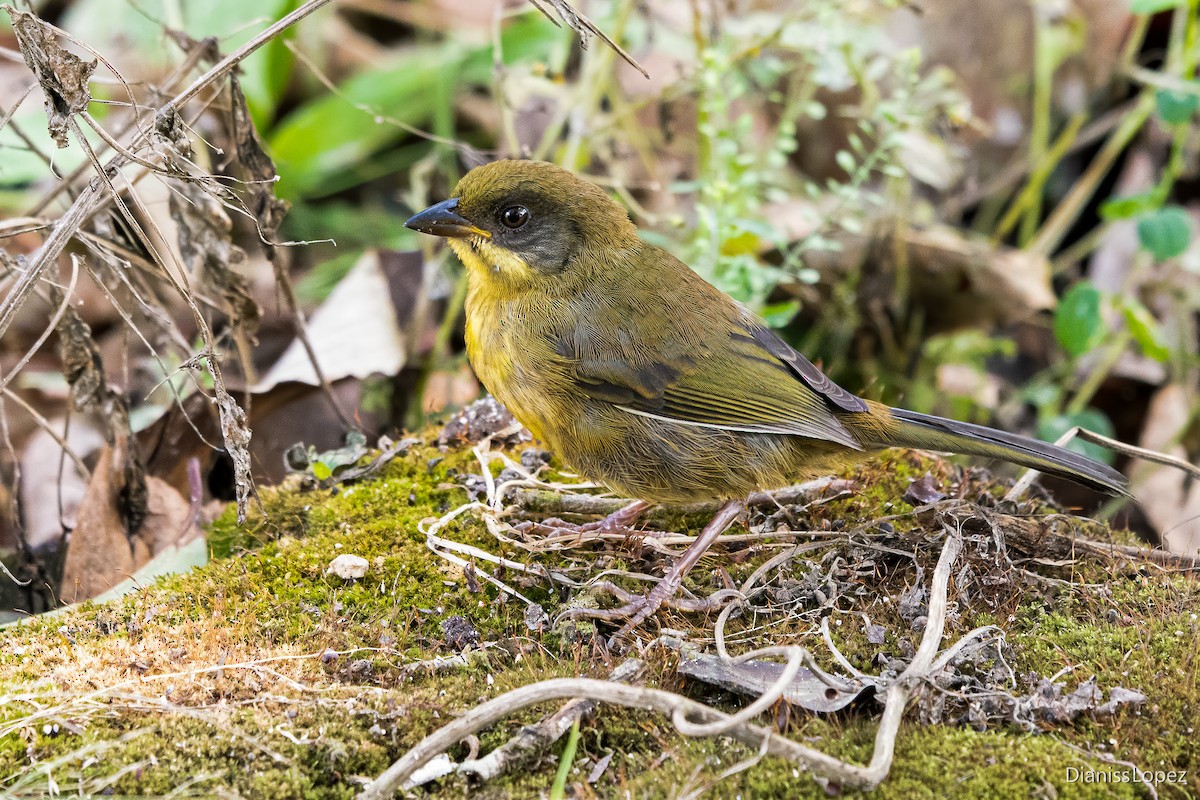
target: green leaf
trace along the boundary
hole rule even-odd
[[[1161,202],[1156,192],[1151,191],[1130,195],[1110,198],[1101,205],[1099,212],[1102,218],[1107,221],[1131,218],[1152,210],[1158,207]]]
[[[760,316],[771,328],[780,328],[788,324],[793,319],[800,309],[800,303],[794,299],[765,305],[758,311]]]
[[[1167,89],[1160,89],[1155,95],[1157,116],[1164,122],[1173,125],[1188,123],[1200,106],[1200,94],[1193,92],[1179,91]]]
[[[1111,438],[1114,432],[1112,423],[1104,413],[1093,408],[1089,408],[1074,414],[1060,414],[1040,419],[1037,428],[1037,436],[1044,441],[1055,442],[1073,427],[1079,427]],[[1112,452],[1100,445],[1075,438],[1065,445],[1067,449],[1111,466],[1114,457]]]
[[[310,466],[313,475],[319,480],[324,480],[332,476],[334,472],[343,467],[357,463],[366,453],[366,436],[359,431],[349,431],[345,437],[345,443],[343,447],[323,452],[311,459]]]
[[[458,40],[439,46],[416,45],[374,68],[358,73],[339,86],[337,95],[327,94],[292,111],[271,133],[268,149],[282,178],[276,190],[283,199],[323,197],[374,177],[374,173],[359,174],[379,158],[378,152],[410,135],[400,125],[429,126],[438,102],[453,101],[453,92],[442,93],[429,88],[441,81],[453,80],[454,91],[465,93],[492,80],[493,71],[491,44],[468,47]],[[501,36],[505,63],[512,64],[544,57],[562,32],[540,15],[529,15],[506,26]],[[364,108],[391,119],[375,119]]]
[[[1054,409],[1061,407],[1062,389],[1058,384],[1048,381],[1035,380],[1027,385],[1021,392],[1021,397],[1027,402],[1035,406],[1041,415],[1045,414]]]
[[[576,754],[580,737],[580,722],[578,717],[573,724],[562,753],[554,781],[549,792],[549,800],[563,800],[565,796],[565,788]]]
[[[1131,334],[1146,356],[1160,362],[1166,362],[1170,357],[1170,351],[1164,341],[1161,327],[1158,322],[1146,307],[1136,299],[1126,299],[1122,305],[1121,310]]]
[[[1133,13],[1138,14],[1152,14],[1178,7],[1183,5],[1183,0],[1130,0],[1130,8]]]
[[[1187,249],[1191,236],[1191,219],[1182,207],[1172,205],[1165,207],[1143,217],[1138,221],[1137,230],[1140,245],[1158,261],[1164,261],[1182,254]]]
[[[1091,348],[1103,332],[1103,320],[1101,316],[1101,293],[1090,281],[1082,281],[1072,286],[1061,299],[1055,313],[1054,324],[1054,332],[1061,345],[1072,357],[1077,357]]]

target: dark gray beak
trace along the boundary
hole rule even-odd
[[[490,233],[475,226],[457,213],[458,198],[451,198],[430,207],[406,220],[405,226],[423,233],[444,237],[463,238],[472,235],[479,235],[490,239]]]

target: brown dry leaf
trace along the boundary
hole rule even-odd
[[[1135,497],[1151,522],[1162,534],[1162,547],[1170,552],[1195,554],[1200,548],[1200,486],[1186,474],[1172,467],[1137,460],[1131,470]],[[1177,443],[1179,434],[1189,422],[1192,406],[1184,389],[1177,384],[1168,384],[1157,392],[1151,400],[1139,445],[1189,462],[1189,454],[1183,445]]]
[[[138,528],[145,517],[148,498],[145,480],[145,469],[137,449],[125,446],[131,432],[128,411],[123,397],[110,387],[105,376],[99,349],[91,334],[91,330],[68,304],[57,327],[59,352],[64,374],[70,387],[73,408],[92,413],[106,442],[117,448],[122,459],[120,466],[123,472],[119,510],[126,527],[132,530]],[[52,289],[52,297],[58,298],[58,289]]]
[[[64,376],[70,388],[71,401],[74,408],[81,411],[97,409],[103,414],[110,394],[105,375],[99,348],[91,335],[91,328],[78,315],[73,307],[68,305],[57,327],[59,356]],[[56,288],[50,292],[55,303],[61,303],[61,295]],[[111,442],[111,433],[106,430],[105,437]]]
[[[3,8],[11,15],[14,33],[26,64],[37,79],[44,93],[49,132],[60,149],[69,146],[68,123],[72,115],[85,112],[91,99],[88,83],[97,64],[96,60],[85,62],[59,45],[52,28],[32,14],[19,11],[8,4]]]
[[[236,73],[230,73],[231,113],[231,131],[236,145],[238,159],[248,172],[246,190],[248,196],[247,209],[256,221],[261,235],[268,242],[273,242],[279,226],[289,207],[289,203],[276,197],[274,188],[277,177],[275,165],[263,148],[249,110]]]
[[[145,514],[139,526],[132,534],[127,533],[121,509],[127,487],[125,469],[121,466],[127,460],[122,451],[128,447],[129,439],[123,439],[113,446],[104,446],[78,512],[78,521],[68,546],[60,595],[65,602],[77,602],[100,594],[127,578],[167,547],[185,544],[199,534],[189,502],[162,480],[151,476],[145,482],[147,497]]]
[[[228,303],[232,327],[245,329],[252,336],[261,316],[260,308],[250,295],[246,278],[232,268],[245,260],[245,251],[232,242],[232,223],[221,203],[204,184],[198,181],[182,180],[176,182],[175,190],[170,197],[171,216],[177,226],[179,250],[184,263],[191,271],[199,275],[204,283],[215,288]]]
[[[1057,304],[1050,279],[1051,271],[1048,259],[1037,254],[1009,248],[997,249],[986,243],[971,241],[952,228],[938,226],[925,230],[908,229],[906,239],[911,261],[924,267],[924,272],[939,285],[953,291],[965,283],[972,293],[989,300],[989,306],[995,308],[1002,318],[1023,318],[1036,311],[1051,309]],[[969,301],[960,298],[957,302],[969,305]]]
[[[449,445],[478,442],[490,437],[495,437],[502,432],[511,431],[504,439],[510,444],[527,441],[532,438],[528,431],[517,423],[511,412],[490,395],[478,400],[460,411],[448,421],[438,438],[438,445]]]
[[[680,675],[741,695],[755,697],[761,696],[779,679],[785,668],[785,664],[759,660],[736,662],[683,645],[677,670]],[[797,675],[783,692],[783,700],[811,711],[826,713],[837,711],[850,704],[864,692],[874,691],[873,679],[853,684],[845,691],[835,690],[805,666],[801,667]]]
[[[247,425],[246,413],[229,393],[220,379],[216,377],[214,391],[226,451],[234,464],[235,491],[238,525],[244,523],[248,501],[252,496],[257,497],[253,481],[249,448],[251,439],[251,432]]]
[[[188,396],[179,404],[168,407],[159,418],[136,433],[137,446],[144,457],[148,474],[160,477],[182,494],[190,494],[188,470],[189,460],[196,459],[200,474],[206,476],[211,467],[220,441],[219,421],[210,399],[205,394],[197,392]]]

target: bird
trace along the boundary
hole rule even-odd
[[[720,509],[652,591],[607,614],[606,619],[626,621],[618,636],[631,632],[673,596],[708,547],[741,515],[747,495],[837,471],[875,452],[896,446],[1001,459],[1117,495],[1127,493],[1125,476],[1110,467],[1059,446],[991,428],[895,408],[860,397],[839,386],[747,309],[664,249],[645,241],[625,210],[599,186],[553,164],[530,160],[499,160],[470,169],[446,199],[407,219],[407,228],[445,238],[466,269],[465,333],[468,357],[482,385],[532,433],[580,473],[635,501],[598,524],[627,529],[652,505],[721,499]]]

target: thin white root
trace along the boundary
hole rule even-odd
[[[755,714],[777,699],[776,690],[791,682],[803,659],[795,650],[781,678],[763,697],[734,716],[671,692],[601,680],[581,678],[552,679],[516,689],[467,711],[463,716],[426,737],[361,791],[358,800],[380,800],[390,797],[419,768],[463,739],[526,707],[554,699],[581,698],[627,707],[652,710],[669,715],[684,735],[728,735],[757,750],[786,759],[847,788],[870,789],[877,787],[890,771],[903,712],[914,688],[933,674],[946,623],[948,607],[948,586],[952,568],[962,546],[961,534],[950,529],[933,576],[925,631],[916,653],[908,668],[886,686],[884,712],[876,735],[874,752],[867,766],[851,764],[798,743],[750,721],[752,709]]]

